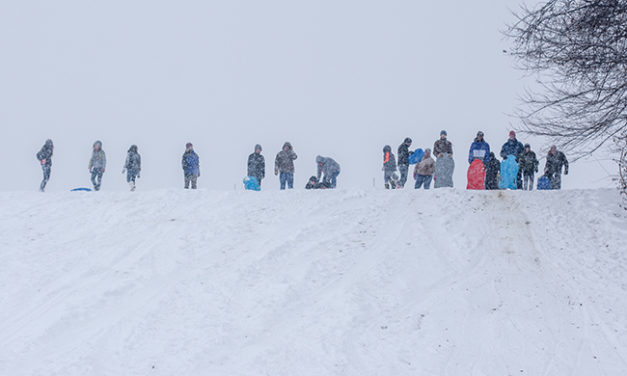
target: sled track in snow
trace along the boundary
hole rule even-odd
[[[627,373],[627,254],[627,215],[617,207],[618,195],[611,191],[515,192],[472,192],[444,188],[432,191],[211,192],[165,191],[126,193],[86,193],[58,194],[0,193],[0,259],[0,375],[260,375],[510,375],[623,375]]]

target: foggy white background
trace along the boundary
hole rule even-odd
[[[48,137],[56,142],[49,191],[59,191],[90,185],[87,167],[93,141],[101,140],[109,160],[103,182],[103,190],[128,189],[121,171],[128,147],[137,143],[144,162],[138,189],[179,188],[183,183],[180,161],[186,141],[193,142],[201,160],[200,188],[240,190],[246,171],[246,158],[257,142],[263,145],[268,169],[264,189],[278,189],[278,179],[272,174],[274,157],[286,140],[292,142],[299,158],[296,162],[296,188],[302,188],[315,170],[315,155],[333,156],[342,166],[339,187],[372,187],[374,177],[381,188],[382,147],[389,143],[395,150],[406,136],[414,138],[414,147],[431,148],[441,129],[446,129],[454,146],[456,165],[455,186],[465,187],[468,148],[477,130],[482,130],[497,155],[510,129],[519,125],[512,115],[520,95],[532,82],[513,67],[515,62],[501,51],[510,47],[501,32],[512,19],[510,11],[520,5],[518,0],[425,2],[412,0],[234,1],[117,1],[59,1],[0,0],[0,190],[37,190],[42,174],[34,155]],[[606,153],[573,164],[570,175],[563,180],[565,188],[613,187],[608,175],[616,172]],[[520,135],[521,142],[530,141],[539,158],[546,155],[548,140],[530,140]]]

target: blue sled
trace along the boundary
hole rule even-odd
[[[81,191],[90,192],[93,190],[89,188],[84,188],[84,187],[82,188],[76,188],[71,190],[72,192]]]

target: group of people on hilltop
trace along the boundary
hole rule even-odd
[[[539,161],[528,143],[523,145],[517,138],[515,131],[510,131],[508,140],[501,146],[500,155],[503,162],[515,166],[515,184],[511,187],[507,187],[512,189],[533,190],[535,175],[539,170]],[[490,190],[504,188],[498,178],[503,174],[503,165],[490,150],[489,144],[485,141],[483,132],[479,131],[469,150],[468,163],[472,164],[474,160],[478,159],[482,161],[485,169],[485,184],[484,188]],[[548,152],[543,175],[548,181],[548,189],[561,189],[561,173],[568,175],[569,163],[564,153],[560,151],[553,144]]]
[[[435,188],[446,187],[453,187],[452,175],[454,170],[453,145],[447,138],[447,132],[442,130],[439,137],[434,143],[433,149],[411,151],[412,139],[407,137],[398,148],[398,161],[388,144],[383,149],[383,161],[384,183],[386,189],[404,188],[408,179],[410,166],[415,165],[413,173],[415,189],[429,189],[433,180]],[[471,165],[476,160],[481,160],[484,176],[480,189],[499,189],[504,188],[499,179],[503,174],[505,163],[516,166],[515,184],[506,188],[529,190],[533,189],[535,175],[538,171],[539,162],[529,143],[524,145],[517,140],[515,131],[509,132],[509,138],[502,146],[500,156],[503,160],[503,165],[497,158],[484,138],[484,133],[479,131],[469,149],[468,161]],[[305,189],[334,189],[337,185],[337,179],[341,171],[340,164],[330,157],[317,156],[315,160],[318,172],[307,181]],[[293,189],[296,154],[291,143],[285,142],[275,159],[274,172],[279,178],[280,190]],[[547,154],[544,175],[548,182],[549,189],[561,189],[561,173],[568,174],[569,164],[563,152],[552,146]],[[244,181],[246,189],[260,190],[266,167],[261,145],[256,145],[253,153],[248,156],[247,176]],[[200,159],[191,142],[187,144],[181,161],[184,174],[184,189],[197,189],[200,172]],[[94,191],[100,190],[107,163],[106,154],[103,149],[101,140],[93,144],[92,154],[88,166]],[[136,180],[141,176],[141,157],[135,144],[128,149],[122,173],[126,175],[126,179],[131,191],[136,190]],[[54,146],[52,140],[47,140],[36,156],[42,166],[43,178],[39,190],[44,191],[50,178]]]
[[[384,185],[386,189],[402,189],[407,183],[410,165],[415,164],[414,173],[415,189],[424,188],[429,190],[432,180],[435,180],[435,188],[453,186],[452,175],[454,170],[453,153],[453,145],[448,139],[447,131],[443,129],[440,133],[440,138],[435,141],[433,149],[411,151],[412,141],[408,136],[398,148],[398,158],[393,154],[391,146],[387,145],[383,148],[383,161]],[[539,161],[529,144],[523,144],[517,140],[515,131],[510,131],[508,140],[501,146],[500,156],[506,164],[502,165],[490,148],[484,137],[484,133],[479,131],[470,146],[468,156],[468,161],[471,166],[476,159],[482,162],[481,170],[482,174],[480,188],[472,189],[486,189],[490,190],[508,188],[512,189],[533,190],[535,175],[539,169]],[[561,189],[561,173],[568,174],[569,164],[564,153],[557,150],[556,146],[552,146],[547,154],[543,177],[548,181],[548,189]],[[504,185],[502,181],[503,167],[515,165],[515,181],[513,185]]]
[[[430,189],[431,183],[435,179],[435,188],[446,187],[453,187],[452,175],[454,170],[453,153],[452,143],[447,138],[447,132],[443,129],[440,134],[440,138],[435,141],[433,151],[428,148],[424,150],[420,149],[413,151],[409,150],[413,142],[408,136],[398,148],[398,161],[392,151],[391,146],[387,145],[383,148],[383,161],[384,185],[386,189],[401,189],[405,187],[409,176],[409,169],[411,165],[415,164],[413,175],[415,181],[414,188],[417,189],[424,187],[424,189]],[[437,162],[433,157],[432,154],[437,158]],[[438,166],[442,167],[438,172]]]

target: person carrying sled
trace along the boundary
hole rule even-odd
[[[535,152],[531,151],[530,144],[524,144],[524,150],[519,158],[519,168],[522,172],[523,184],[523,190],[533,190],[534,180],[534,173],[538,173],[538,167],[539,163],[536,157]]]
[[[484,134],[482,131],[478,131],[476,137],[470,147],[468,160],[469,164],[472,164],[473,160],[478,159],[482,160],[486,166],[490,160],[490,147],[488,143],[484,139]]]
[[[386,189],[396,189],[397,186],[396,179],[393,179],[393,175],[396,174],[397,166],[395,157],[390,146],[386,145],[383,149],[383,167],[382,169],[384,173],[384,183]]]
[[[490,160],[486,167],[485,190],[498,190],[499,188],[498,184],[500,169],[500,161],[498,160],[493,152],[490,153]]]
[[[504,143],[501,149],[500,155],[503,160],[506,160],[509,155],[514,155],[518,163],[520,156],[524,151],[524,147],[521,142],[517,140],[515,131],[511,130],[509,133],[509,137],[505,144]],[[523,189],[522,176],[522,172],[519,168],[516,180],[516,185],[517,189]]]
[[[135,191],[136,187],[136,179],[140,178],[141,166],[141,157],[138,151],[138,147],[132,144],[128,151],[123,170],[122,169],[122,174],[127,173],[127,182],[129,185],[131,191]]]
[[[322,183],[326,185],[331,189],[335,189],[337,185],[337,178],[341,171],[340,166],[334,159],[328,157],[316,156],[317,170],[317,179],[319,182],[322,176]]]
[[[50,178],[51,172],[52,158],[54,147],[52,140],[48,139],[42,147],[38,153],[37,151],[36,157],[40,164],[42,168],[43,175],[43,179],[40,185],[40,191],[44,192],[46,185]]]
[[[415,185],[415,189],[420,189],[424,184],[424,189],[429,189],[435,170],[435,160],[431,156],[431,150],[427,148],[424,155],[423,160],[416,164],[414,172],[414,178],[416,181]]]
[[[569,168],[569,164],[564,153],[557,150],[557,148],[554,144],[550,149],[547,156],[544,172],[547,177],[549,178],[551,189],[561,189],[561,178],[562,168],[564,168],[564,174],[568,175]]]
[[[194,151],[193,144],[189,141],[186,145],[186,150],[182,157],[182,168],[184,172],[184,188],[189,189],[191,182],[191,189],[197,189],[197,180],[200,175],[199,160],[198,154]]]
[[[440,133],[440,138],[435,141],[433,149],[433,154],[436,158],[440,158],[446,155],[452,157],[453,153],[452,143],[447,140],[447,131],[443,129]]]
[[[250,154],[248,158],[247,169],[247,176],[256,178],[257,182],[261,186],[262,179],[265,177],[265,159],[263,155],[261,155],[262,149],[261,145],[257,144],[254,149],[254,153]]]
[[[95,191],[99,191],[101,186],[102,177],[106,169],[106,155],[102,148],[102,141],[96,141],[93,145],[93,149],[92,156],[89,162],[88,168],[91,175],[91,181],[93,185]]]
[[[280,190],[286,190],[286,184],[288,189],[293,189],[295,167],[294,166],[294,162],[297,158],[297,154],[293,150],[291,143],[285,142],[281,151],[277,155],[275,161],[275,175],[279,175],[280,181]]]
[[[408,177],[408,172],[410,163],[409,159],[411,154],[409,148],[412,144],[412,139],[407,136],[404,141],[398,148],[398,169],[400,173],[400,179],[397,188],[403,188],[407,181]]]

